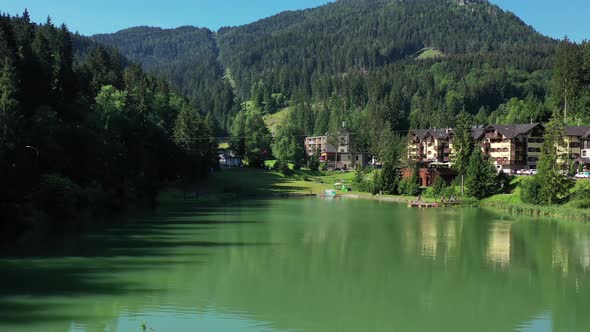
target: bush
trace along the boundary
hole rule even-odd
[[[542,200],[541,195],[541,183],[538,181],[536,176],[526,179],[521,182],[521,190],[520,195],[523,202],[531,204],[540,204]]]
[[[277,160],[274,165],[273,168],[275,170],[279,172],[284,175],[289,176],[293,175],[294,171],[290,168],[288,163],[280,160]]]
[[[410,177],[401,180],[398,186],[399,193],[405,195],[413,196],[417,196],[420,192],[420,187],[418,183],[418,178],[415,174]]]
[[[512,182],[514,178],[513,176],[504,172],[499,172],[496,178],[496,180],[498,183],[498,192],[496,193],[508,193],[512,192],[513,189]]]
[[[315,154],[309,158],[307,162],[307,164],[308,168],[314,171],[320,170],[319,169],[321,165],[320,164],[319,158]]]
[[[442,177],[441,176],[437,176],[434,180],[430,188],[428,189],[432,188],[432,191],[433,197],[437,197],[441,195],[446,187],[446,183]]]
[[[73,219],[77,214],[83,201],[83,196],[80,187],[67,177],[62,177],[58,175],[42,175],[38,191],[35,194],[35,202],[38,208],[46,214],[50,219],[55,221],[59,219]]]
[[[328,169],[328,163],[327,161],[323,161],[320,166],[320,170],[323,171],[327,171]]]

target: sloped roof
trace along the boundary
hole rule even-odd
[[[415,130],[410,130],[410,133],[414,134],[416,136],[421,139],[424,139],[429,132],[429,130],[427,129],[419,129]]]
[[[564,126],[564,129],[567,136],[574,136],[583,137],[588,133],[590,133],[590,126]]]
[[[534,123],[530,124],[525,124],[503,125],[490,125],[495,129],[501,134],[508,139],[511,139],[519,135],[524,134],[528,132],[540,124],[538,123]]]
[[[484,126],[475,126],[471,128],[472,134],[473,139],[477,140],[478,139],[483,135],[485,128]]]
[[[430,135],[437,139],[446,139],[452,134],[452,130],[450,129],[433,129],[429,130]]]

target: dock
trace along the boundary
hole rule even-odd
[[[419,202],[411,201],[409,202],[408,203],[408,207],[427,208],[437,208],[440,206],[439,203],[435,203]]]

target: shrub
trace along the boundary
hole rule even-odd
[[[420,187],[418,183],[418,178],[415,174],[410,177],[403,179],[399,184],[398,189],[400,193],[405,195],[414,196],[418,195],[420,192]]]
[[[288,163],[284,161],[278,160],[277,160],[273,167],[273,169],[279,172],[284,175],[289,176],[293,175],[294,171],[290,168]]]
[[[521,190],[520,195],[523,202],[531,204],[539,204],[542,202],[541,191],[541,183],[538,181],[536,176],[526,179],[521,182]]]
[[[321,165],[320,164],[319,157],[315,154],[309,158],[307,162],[308,168],[314,171],[320,170],[319,169]]]

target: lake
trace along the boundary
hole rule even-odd
[[[290,199],[236,202],[223,205],[184,205],[165,208],[153,215],[143,216],[76,236],[67,236],[0,256],[0,332],[102,331],[139,332],[143,321],[156,332],[275,331],[385,331],[422,332],[527,331],[590,331],[590,227],[574,223],[507,216],[480,209],[412,209],[397,203],[357,200]]]

